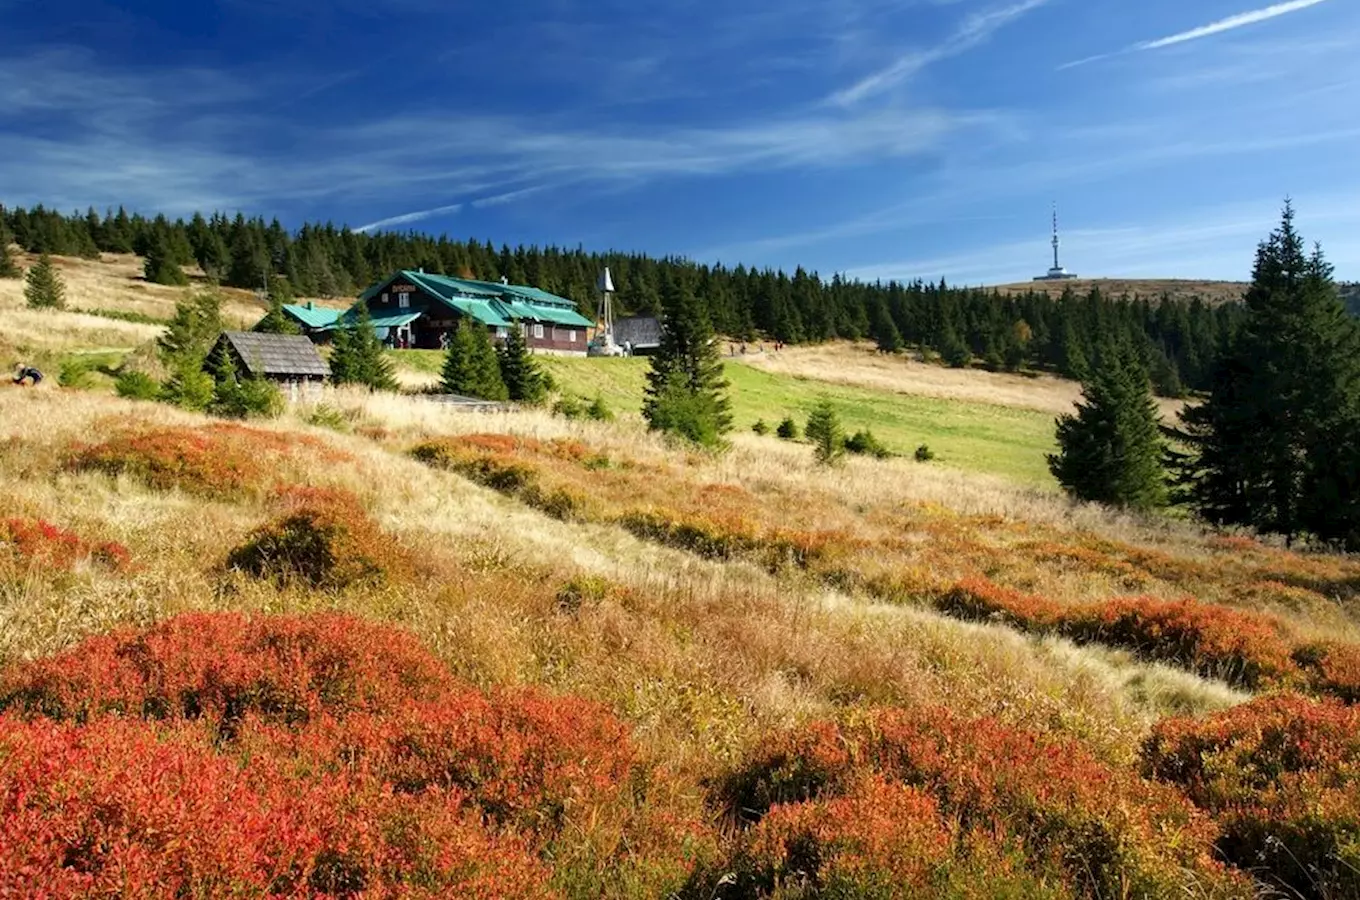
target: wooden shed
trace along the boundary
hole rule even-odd
[[[317,398],[323,385],[330,375],[330,367],[307,336],[248,332],[223,332],[208,359],[224,348],[236,367],[238,377],[259,377],[276,384],[291,401]]]

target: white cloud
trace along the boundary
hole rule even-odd
[[[829,98],[832,103],[842,106],[850,106],[868,97],[896,86],[934,63],[956,56],[986,41],[998,30],[1029,12],[1046,4],[1050,0],[1022,0],[1011,5],[974,13],[965,19],[956,30],[943,41],[933,47],[908,53],[892,64],[835,93]]]
[[[378,220],[358,227],[353,230],[362,233],[392,226],[412,223],[441,215],[453,214],[461,210],[463,203],[456,203],[402,214]]]
[[[1228,17],[1209,24],[1156,40],[1146,41],[1134,45],[1135,50],[1151,50],[1199,39],[1271,19],[1320,4],[1326,0],[1290,0],[1264,8]]]
[[[1215,35],[1272,19],[1321,4],[1324,0],[1288,0],[1267,7],[1230,16],[1211,23],[1157,39],[1139,42],[1113,53],[1099,54],[1070,62],[1057,66],[1060,71],[1076,67],[1122,54],[1159,49]]]

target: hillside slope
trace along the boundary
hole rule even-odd
[[[1241,300],[1248,286],[1246,282],[1175,279],[1083,279],[1058,282],[1020,282],[995,286],[996,290],[1009,294],[1039,292],[1058,298],[1068,288],[1079,293],[1086,293],[1096,287],[1107,297],[1136,297],[1154,300],[1167,296],[1174,300],[1188,301],[1197,298],[1214,305]]]

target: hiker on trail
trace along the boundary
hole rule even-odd
[[[42,373],[37,369],[30,366],[26,366],[21,363],[16,365],[13,383],[22,386],[26,380],[31,380],[32,385],[36,386],[43,378]]]

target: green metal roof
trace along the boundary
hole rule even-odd
[[[573,309],[544,306],[535,306],[534,318],[540,321],[557,324],[587,327],[594,325],[592,321],[582,316]]]
[[[318,329],[333,325],[343,314],[344,310],[306,305],[285,304],[282,308],[284,312],[308,327]]]
[[[443,301],[448,305],[464,315],[470,316],[486,325],[498,327],[505,327],[510,325],[510,321],[502,314],[497,304],[491,301],[460,298],[453,298]]]
[[[593,326],[593,322],[578,313],[572,301],[532,287],[495,283],[403,270],[369,288],[359,298],[365,303],[379,294],[382,287],[399,278],[407,280],[418,286],[453,310],[493,327],[506,327],[513,319],[585,327]],[[374,318],[375,327],[387,326],[393,323]],[[405,324],[422,314],[418,312],[399,324]]]

